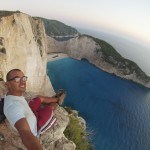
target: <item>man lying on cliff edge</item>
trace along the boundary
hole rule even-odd
[[[26,84],[27,78],[21,70],[17,69],[13,69],[8,72],[6,78],[7,82],[6,83],[8,90],[8,92],[5,97],[4,104],[4,113],[6,117],[12,126],[17,129],[18,133],[19,133],[23,143],[26,147],[29,150],[43,150],[43,146],[39,143],[38,136],[55,123],[56,119],[53,114],[53,110],[59,105],[57,104],[61,104],[66,95],[65,91],[61,90],[54,96],[52,97],[47,97],[39,96],[33,99],[27,103],[27,102],[23,96],[24,93],[26,89]],[[44,108],[39,106],[43,103],[48,104]]]

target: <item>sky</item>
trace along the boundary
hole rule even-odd
[[[132,51],[133,47],[130,42],[130,46],[127,46],[128,50],[126,50],[126,54],[128,58],[134,58],[134,60],[149,76],[150,74],[150,70],[148,67],[150,66],[150,62],[149,58],[145,57],[149,55],[150,57],[150,0],[73,0],[43,0],[0,0],[0,10],[14,10],[14,11],[18,10],[22,12],[26,13],[32,16],[37,16],[49,19],[54,19],[62,22],[73,27],[77,28],[87,29],[92,31],[92,30],[98,33],[105,32],[118,35],[120,35],[124,38],[132,40],[135,45],[135,40],[138,44],[145,45],[141,50],[138,49],[136,54],[136,50]],[[143,58],[139,60],[135,59],[135,58],[139,56],[133,57],[138,54]],[[125,55],[124,53],[122,49],[121,54]],[[142,53],[146,53],[144,57],[142,54]],[[121,42],[119,40],[118,44]],[[112,44],[113,43],[111,39]],[[121,48],[121,43],[120,46]]]

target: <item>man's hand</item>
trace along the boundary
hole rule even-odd
[[[52,103],[56,103],[60,105],[62,105],[64,100],[66,96],[66,91],[62,89],[59,89],[57,93],[52,97],[41,96],[37,96],[41,99],[41,103],[47,103],[45,104]]]
[[[26,147],[28,150],[43,150],[43,148],[38,139],[36,139],[38,138],[34,136],[31,131],[27,121],[26,118],[23,118],[19,120],[15,123],[15,126],[19,133],[23,143]]]

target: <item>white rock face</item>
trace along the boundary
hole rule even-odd
[[[1,47],[5,48],[6,54],[4,59],[4,53],[1,57],[1,62],[0,69],[3,73],[4,78],[5,77],[8,71],[14,68],[18,68],[22,70],[28,78],[27,89],[27,90],[41,93],[42,94],[51,95],[53,92],[54,94],[53,89],[50,83],[46,74],[46,65],[47,61],[46,57],[47,55],[47,51],[45,43],[45,32],[43,24],[40,20],[35,20],[33,19],[29,16],[25,14],[21,13],[16,13],[14,14],[6,17],[2,17],[0,21],[0,38],[3,39],[1,43]],[[47,89],[47,91],[44,90]]]
[[[101,48],[92,38],[85,36],[78,36],[80,37],[73,38],[67,41],[57,41],[50,37],[47,37],[48,53],[55,52],[63,52],[67,54],[71,57],[79,60],[83,58],[87,59],[88,61],[104,71],[114,74],[122,78],[128,79],[143,85],[147,87],[150,87],[150,80],[148,81],[146,81],[140,78],[133,72],[132,74],[124,75],[124,70],[123,69],[119,69],[117,66],[119,63],[110,56],[109,59],[109,60],[115,64],[116,64],[115,66],[110,63],[106,62],[103,58],[104,58],[103,54],[100,50]],[[125,70],[127,72],[129,72],[129,68],[126,67]],[[99,50],[99,52],[96,51]]]
[[[35,96],[35,94],[51,96],[55,93],[51,84],[50,80],[48,79],[46,67],[47,63],[47,49],[45,32],[43,22],[42,24],[41,20],[34,19],[28,15],[21,13],[14,13],[13,15],[0,18],[0,78],[3,78],[5,81],[5,77],[8,71],[15,68],[21,69],[28,77],[27,88],[26,99],[31,99],[32,96]],[[41,137],[41,142],[44,147],[48,150],[75,150],[75,144],[67,139],[65,137],[63,133],[69,121],[68,113],[62,108],[58,106],[58,107],[54,113],[57,119],[56,123],[53,128],[46,131]],[[11,150],[26,149],[22,143],[21,139],[17,133],[11,127],[7,120],[0,124],[0,149],[5,150]],[[6,91],[5,87],[5,83],[1,81],[0,84],[0,96],[4,95]],[[27,94],[31,92],[33,95]]]
[[[91,59],[94,55],[93,56],[93,51],[97,49],[95,48],[100,48],[99,45],[96,44],[92,39],[85,36],[80,38],[76,37],[77,38],[73,38],[67,41],[57,41],[52,38],[48,36],[47,37],[48,53],[55,52],[64,52],[68,54],[72,57],[75,57],[77,59],[85,58],[89,58]]]

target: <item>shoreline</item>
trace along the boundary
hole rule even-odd
[[[150,87],[146,85],[143,83],[136,81],[132,79],[129,79],[124,76],[121,76],[117,74],[109,72],[110,71],[104,70],[104,69],[100,67],[95,64],[94,64],[87,59],[86,59],[89,63],[93,65],[99,69],[105,72],[115,76],[118,77],[120,77],[122,79],[134,82],[135,83],[145,87],[145,88],[150,89]],[[68,54],[58,52],[56,53],[47,54],[47,62],[49,62],[61,59],[70,57],[67,55]],[[76,59],[79,60],[81,59]]]
[[[47,62],[49,62],[61,59],[69,57],[67,54],[63,53],[50,53],[52,54],[47,54]]]

